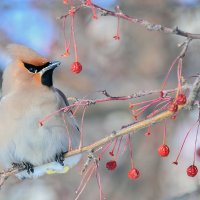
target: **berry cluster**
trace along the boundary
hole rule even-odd
[[[129,148],[131,164],[131,168],[128,172],[127,174],[128,178],[132,180],[135,179],[136,179],[140,177],[140,173],[139,170],[134,167],[133,158],[132,145],[131,141],[131,137],[129,134],[127,138],[126,137],[126,142],[124,150],[125,151],[128,145]],[[119,143],[117,138],[114,142],[114,145],[112,149],[113,150],[109,152],[109,155],[113,157],[115,156],[115,159],[113,160],[108,161],[106,164],[106,168],[111,171],[115,170],[117,167],[117,163],[116,161],[118,156],[121,143],[123,137],[120,138]],[[118,144],[116,155],[115,154],[114,152],[116,147],[117,141],[118,143]]]
[[[186,104],[187,100],[186,96],[185,95],[181,93],[182,94],[180,94],[176,97],[175,101],[169,104],[168,109],[169,111],[173,112],[177,112],[178,110],[178,106]]]

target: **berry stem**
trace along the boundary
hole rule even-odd
[[[132,144],[131,140],[131,136],[132,135],[128,134],[128,142],[130,155],[132,170],[134,168],[133,155]]]
[[[74,26],[74,15],[72,15],[71,24],[71,30],[73,42],[74,50],[75,58],[75,62],[78,62],[78,57],[77,48],[75,35]]]
[[[182,144],[177,157],[174,163],[178,163],[178,160],[180,156],[185,143],[187,138],[189,134],[193,128],[197,123],[198,122],[200,121],[198,121],[194,123],[187,133]]]
[[[200,121],[198,120],[199,123],[198,123],[196,135],[195,141],[194,152],[194,156],[193,165],[195,165],[196,158],[196,154],[197,150],[196,152],[197,147],[197,143],[199,131]]]
[[[178,89],[176,93],[176,99],[179,93],[182,94],[181,80],[182,70],[182,63],[183,59],[181,57],[178,61],[177,73],[178,85]]]
[[[114,152],[118,139],[117,137],[114,141],[114,144],[112,149],[111,154],[114,155]]]
[[[99,160],[102,156],[110,146],[112,143],[113,142],[110,142],[105,145],[104,146],[102,150],[98,156],[98,158]]]
[[[99,189],[99,199],[102,200],[103,193],[102,188],[102,186],[100,174],[98,168],[98,166],[96,166],[96,176],[97,182]]]
[[[158,113],[166,109],[170,103],[171,102],[167,102],[167,103],[158,109],[153,111],[153,112],[146,116],[146,119],[150,118],[154,116]]]
[[[126,142],[125,142],[123,150],[121,154],[122,155],[126,152],[128,143],[129,143],[128,138],[127,136],[126,138]]]
[[[62,22],[63,34],[64,38],[65,52],[67,48],[67,41],[65,27],[66,29],[66,18],[68,17],[64,17]]]
[[[62,115],[63,120],[66,128],[66,130],[68,137],[68,151],[72,150],[72,142],[71,137],[68,126],[65,115]]]
[[[148,102],[150,103],[142,107],[132,111],[132,112],[134,116],[135,118],[136,116],[136,118],[140,115],[151,106],[154,104],[155,104],[160,101],[164,99],[162,98],[159,97],[159,98],[151,100],[151,101]]]
[[[151,134],[151,127],[150,125],[147,129],[146,134],[145,132],[145,136],[150,136]]]
[[[86,173],[90,172],[89,173],[89,174],[86,178],[86,175],[83,180],[82,178],[82,180],[79,187],[77,191],[76,190],[77,195],[75,199],[75,200],[79,200],[78,199],[84,190],[93,173],[96,169],[96,166],[92,165],[90,169],[89,167]]]
[[[122,140],[123,136],[120,138],[120,140],[118,144],[117,152],[116,153],[115,159],[116,161],[119,155],[119,152]]]
[[[117,35],[119,39],[120,37],[120,17],[118,15],[117,22]]]
[[[75,192],[76,194],[79,193],[79,192],[82,187],[83,183],[87,177],[87,176],[92,169],[93,167],[93,165],[89,165],[82,178],[78,187]]]
[[[75,116],[78,111],[82,105],[83,107],[88,105],[83,103],[85,96],[82,101],[76,101],[75,103],[70,106],[73,106],[74,104],[75,110],[74,108],[73,115]]]
[[[84,118],[87,106],[84,106],[81,120],[80,134],[80,140],[79,149],[82,148],[83,142],[83,127],[84,123],[82,122],[84,122]]]
[[[166,124],[167,122],[165,118],[164,123],[164,130],[163,141],[163,145],[167,144],[166,143]]]
[[[177,57],[172,63],[167,73],[167,75],[166,75],[164,80],[162,84],[161,91],[163,91],[166,86],[166,83],[173,68],[177,61],[178,61],[179,57]]]
[[[93,19],[97,19],[96,9],[92,4],[91,6],[93,15]]]
[[[133,106],[137,106],[142,104],[153,103],[159,101],[161,98],[160,97],[156,99],[153,99],[145,101],[140,102],[133,104]]]

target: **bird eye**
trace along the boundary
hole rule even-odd
[[[37,69],[36,69],[32,67],[31,66],[28,70],[33,73],[37,73]]]

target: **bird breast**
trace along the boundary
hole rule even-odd
[[[7,95],[1,100],[0,105],[0,120],[2,125],[0,128],[0,138],[4,138],[0,142],[0,163],[2,159],[5,167],[10,167],[11,162],[19,162],[26,161],[30,162],[35,166],[43,164],[53,160],[56,154],[58,153],[67,151],[67,139],[66,128],[63,122],[62,117],[62,112],[56,115],[44,123],[44,126],[39,126],[39,121],[49,114],[59,109],[60,103],[53,92],[49,90],[41,93],[34,91],[24,92],[18,93],[20,92],[11,93]]]

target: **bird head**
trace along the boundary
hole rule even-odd
[[[38,86],[45,87],[49,87],[53,86],[53,82],[52,78],[54,69],[61,64],[60,63],[59,61],[50,62],[49,60],[44,57],[40,55],[31,49],[19,44],[11,44],[7,46],[8,54],[9,54],[11,58],[11,62],[10,63],[6,68],[3,75],[3,86],[2,84],[3,93],[6,93],[11,90],[17,87],[21,88],[25,87]]]

